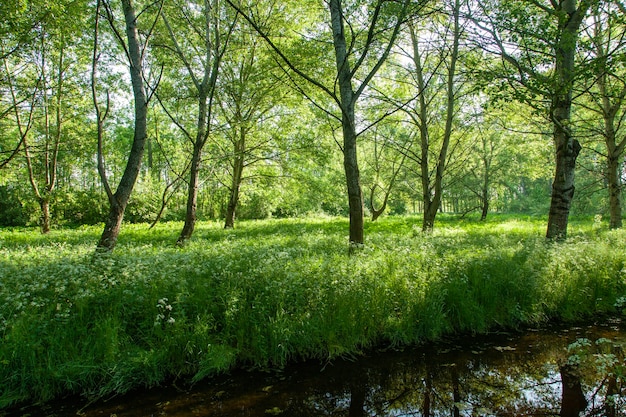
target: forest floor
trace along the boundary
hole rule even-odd
[[[602,313],[623,311],[626,306],[626,231],[608,231],[606,225],[591,219],[572,220],[567,241],[553,244],[545,240],[545,223],[541,219],[493,216],[486,222],[444,216],[429,235],[421,233],[419,217],[387,217],[366,224],[364,248],[348,256],[347,220],[334,218],[240,221],[234,230],[224,230],[219,223],[199,222],[193,239],[182,248],[174,244],[182,223],[161,224],[150,230],[146,225],[125,225],[114,253],[95,253],[101,226],[58,229],[43,237],[33,229],[5,229],[0,231],[0,409],[20,403],[46,401],[63,394],[76,393],[93,398],[157,385],[173,377],[196,381],[236,367],[279,368],[291,362],[313,358],[323,361],[356,354],[369,347],[417,344],[460,332],[480,333],[553,320],[578,320]]]

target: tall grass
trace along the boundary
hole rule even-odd
[[[353,256],[347,256],[346,222],[338,219],[243,221],[236,230],[224,230],[216,223],[199,223],[194,240],[183,248],[173,246],[180,224],[165,224],[149,231],[145,226],[126,226],[113,255],[94,255],[99,229],[59,230],[46,237],[29,230],[1,231],[0,241],[0,408],[26,401],[44,401],[64,393],[79,393],[95,397],[143,386],[153,386],[173,377],[198,380],[237,366],[272,367],[307,358],[326,360],[343,355],[352,355],[375,345],[399,345],[425,342],[453,332],[484,332],[499,326],[511,327],[553,319],[574,320],[613,310],[617,300],[626,296],[626,231],[605,231],[586,223],[574,224],[572,238],[558,245],[544,242],[542,221],[500,218],[487,223],[442,221],[429,236],[417,231],[418,218],[398,217],[367,224],[367,245]]]

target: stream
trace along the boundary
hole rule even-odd
[[[155,389],[139,391],[99,401],[92,404],[81,398],[68,398],[40,406],[29,406],[7,412],[0,412],[0,416],[42,416],[124,417],[173,416],[180,417],[203,416],[288,416],[293,417],[316,416],[560,416],[564,417],[585,416],[626,417],[626,320],[608,319],[599,323],[575,327],[553,327],[541,329],[527,329],[523,333],[503,332],[482,336],[456,338],[421,347],[369,352],[361,356],[322,363],[314,361],[296,364],[279,371],[237,371],[196,384],[192,387],[174,383]]]

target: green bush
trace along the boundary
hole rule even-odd
[[[20,200],[18,192],[14,187],[8,186],[0,186],[0,226],[25,226],[28,220],[28,216],[24,209],[22,202]]]

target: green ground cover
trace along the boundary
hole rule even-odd
[[[350,257],[347,253],[347,221],[340,219],[273,220],[241,222],[235,230],[223,230],[219,223],[200,223],[192,241],[182,249],[174,245],[181,224],[167,223],[150,230],[144,225],[125,225],[114,254],[94,254],[101,227],[57,230],[44,237],[29,229],[0,230],[0,409],[21,402],[44,401],[65,393],[78,393],[95,397],[160,383],[174,376],[195,381],[236,366],[279,367],[291,361],[313,358],[328,360],[341,355],[352,355],[370,347],[422,343],[455,332],[485,332],[496,327],[512,327],[549,320],[575,320],[622,308],[626,301],[626,231],[609,231],[593,219],[571,222],[569,240],[555,245],[544,241],[545,221],[496,217],[486,223],[442,219],[431,236],[419,233],[419,217],[389,217],[366,225],[366,246]]]

